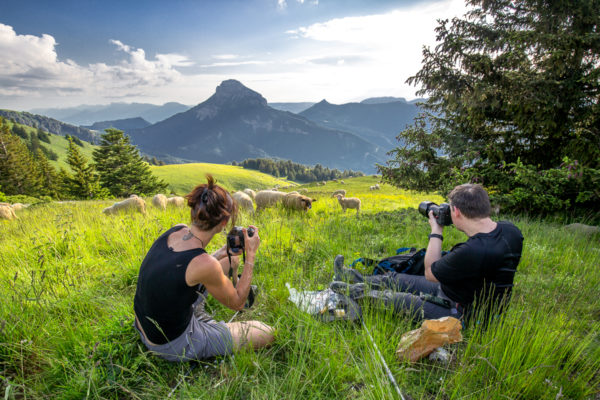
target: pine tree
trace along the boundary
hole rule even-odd
[[[60,198],[60,189],[59,178],[58,174],[56,170],[50,163],[42,150],[38,149],[35,155],[37,169],[44,184],[41,190],[41,194],[44,195],[50,196],[54,198]]]
[[[130,143],[129,137],[125,136],[123,132],[113,128],[108,128],[102,136],[99,146],[93,153],[94,161],[102,184],[114,197],[127,197],[132,194],[142,195],[147,194],[152,194],[166,190],[168,185],[154,176],[151,171],[148,163],[144,161],[136,147]]]
[[[101,187],[99,178],[92,164],[89,164],[83,155],[79,150],[71,137],[69,137],[69,146],[67,152],[67,162],[74,173],[65,179],[67,190],[70,196],[79,199],[85,199],[106,198],[108,193],[105,189]]]
[[[18,137],[12,133],[7,123],[0,117],[0,182],[6,195],[10,195],[23,194],[31,196],[38,196],[42,187],[43,183],[33,157],[29,151],[26,144]]]

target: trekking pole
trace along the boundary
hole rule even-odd
[[[389,378],[396,391],[402,400],[406,400],[399,388],[399,387],[386,362],[379,350],[364,321],[361,317],[362,324],[367,333],[367,334],[377,353]]]

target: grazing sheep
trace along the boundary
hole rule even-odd
[[[253,202],[251,198],[247,193],[240,191],[233,193],[232,197],[237,203],[239,207],[246,210],[251,213],[254,213],[254,207]]]
[[[346,183],[342,180],[340,180],[340,184],[344,184]]]
[[[128,210],[138,211],[145,215],[146,213],[146,205],[143,199],[136,196],[137,197],[131,197],[119,202],[114,203],[113,205],[104,209],[103,212],[108,215],[117,213],[121,211],[130,211]]]
[[[322,181],[322,185],[326,185],[327,182],[326,181]]]
[[[153,198],[152,200],[152,204],[156,207],[162,210],[166,210],[167,204],[167,198],[165,195],[161,194],[156,194]]]
[[[12,207],[5,205],[0,205],[0,219],[5,219],[9,220],[16,219],[17,217]]]
[[[373,186],[370,186],[370,190],[372,191],[374,190],[378,190],[380,189],[379,184],[377,184]]]
[[[304,193],[308,193],[308,189],[306,188],[302,188],[297,191],[301,194]]]
[[[331,197],[334,197],[339,194],[343,195],[345,198],[346,194],[346,190],[342,189],[338,190],[337,190],[333,192]]]
[[[318,201],[316,199],[312,199],[308,197],[295,193],[289,193],[283,197],[283,203],[285,207],[295,210],[299,210],[308,211],[308,209],[312,208],[312,202]]]
[[[29,206],[30,205],[19,203],[15,203],[11,205],[11,207],[15,212],[18,211],[19,211]]]
[[[167,206],[171,205],[169,206],[181,207],[179,208],[184,207],[185,203],[185,201],[183,197],[178,196],[174,196],[167,199]]]
[[[249,188],[247,188],[242,191],[245,193],[253,200],[255,199],[256,193],[255,191]]]
[[[273,205],[282,200],[286,193],[279,192],[270,190],[263,190],[256,193],[255,202],[256,200],[256,212],[268,206]]]
[[[346,198],[340,194],[336,195],[336,196],[341,207],[342,207],[344,214],[346,211],[346,209],[356,209],[357,213],[357,217],[358,216],[361,206],[361,200],[358,198],[353,197],[351,198]]]
[[[591,235],[600,233],[600,227],[596,226],[587,225],[579,223],[571,223],[573,224],[566,225],[565,228],[573,232],[576,232],[588,235]]]

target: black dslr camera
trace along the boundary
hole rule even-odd
[[[233,253],[237,253],[241,250],[245,250],[245,244],[244,237],[243,228],[235,225],[227,235],[227,246]],[[254,235],[254,228],[248,228],[247,230],[249,238]]]
[[[419,204],[418,209],[421,214],[427,218],[429,218],[429,212],[432,211],[437,223],[442,226],[447,226],[452,225],[452,222],[450,209],[450,205],[446,203],[443,203],[439,205],[430,201],[424,201]]]

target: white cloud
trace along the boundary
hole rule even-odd
[[[238,58],[239,56],[235,54],[219,54],[217,55],[212,55],[211,57],[215,59],[222,60],[230,60]]]
[[[131,92],[141,93],[180,80],[182,75],[174,68],[191,66],[193,63],[185,56],[178,54],[156,54],[154,60],[147,59],[144,49],[137,49],[113,39],[110,42],[127,55],[120,63],[113,65],[102,63],[91,64],[86,66],[80,65],[71,60],[60,61],[56,51],[56,40],[50,35],[44,34],[40,37],[29,35],[18,35],[11,26],[0,23],[0,54],[5,54],[0,59],[0,96],[53,97],[73,96],[102,97],[110,91],[110,96],[125,96]]]
[[[286,0],[278,0],[277,3],[279,9],[285,9],[287,6]]]

